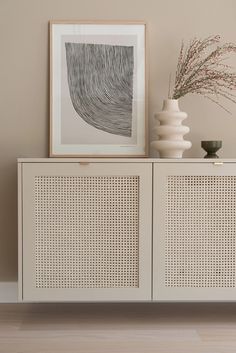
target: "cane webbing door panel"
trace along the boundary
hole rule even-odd
[[[154,263],[153,278],[154,300],[206,300],[236,300],[236,165],[232,163],[225,163],[221,164],[209,162],[210,163],[168,163],[162,164],[154,163],[154,202],[153,219],[154,223],[153,244],[153,259]]]
[[[97,301],[146,300],[151,299],[151,255],[152,177],[152,163],[57,163],[22,163],[22,189],[23,231],[22,268],[23,279],[22,290],[22,301]]]

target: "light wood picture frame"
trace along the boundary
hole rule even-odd
[[[75,21],[50,21],[50,153],[50,157],[143,157],[147,156],[147,130],[146,35],[146,26],[145,22]]]

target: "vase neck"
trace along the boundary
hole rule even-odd
[[[177,99],[167,99],[163,101],[163,110],[168,111],[179,111],[179,104]]]

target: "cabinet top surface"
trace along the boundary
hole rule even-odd
[[[17,158],[18,163],[78,163],[82,162],[83,163],[87,162],[100,163],[191,163],[189,162],[196,163],[213,163],[218,162],[231,163],[235,163],[236,159],[229,159],[223,158],[215,159],[193,158],[170,159],[152,158],[88,158],[82,157],[84,158]]]

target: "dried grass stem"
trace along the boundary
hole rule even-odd
[[[236,53],[236,45],[232,43],[227,43],[220,46],[220,36],[216,36],[210,36],[202,40],[194,38],[187,46],[182,42],[178,59],[173,92],[171,96],[172,99],[178,99],[190,93],[194,93],[202,95],[229,112],[219,101],[220,97],[224,98],[236,104],[236,95],[232,92],[236,92],[236,74],[232,70],[232,66],[222,63],[229,58],[227,54]]]

